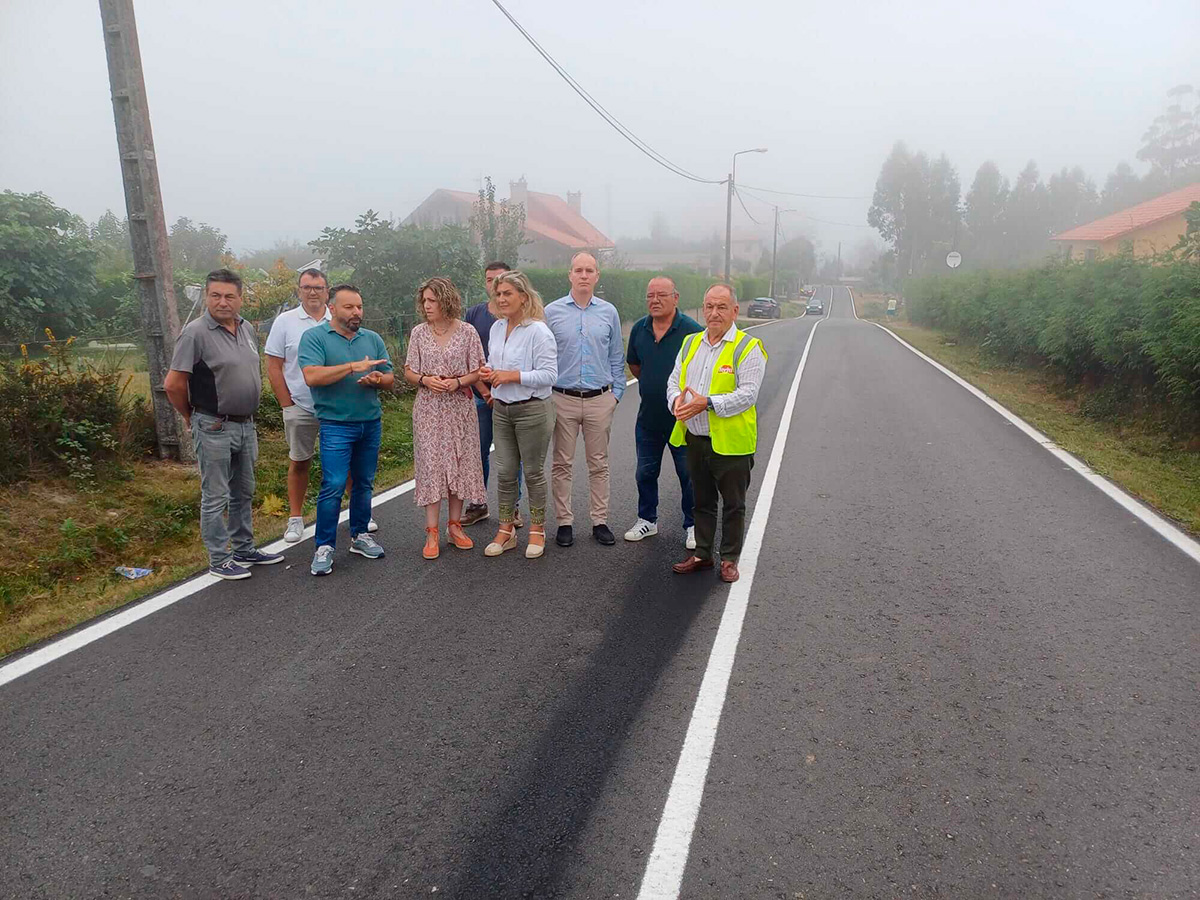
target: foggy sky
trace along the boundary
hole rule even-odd
[[[991,157],[1011,179],[1033,157],[1044,175],[1079,163],[1099,184],[1121,159],[1134,164],[1142,133],[1177,83],[1200,83],[1200,4],[1192,0],[1130,3],[1023,0],[1006,4],[845,0],[735,3],[617,0],[602,5],[561,0],[508,0],[506,6],[582,84],[651,146],[692,172],[722,179],[734,150],[766,145],[770,153],[739,157],[738,183],[813,193],[870,196],[880,165],[897,138],[914,150],[949,154],[967,191],[978,164]],[[354,0],[344,3],[247,0],[134,0],[168,223],[182,215],[223,228],[238,252],[269,245],[278,238],[312,239],[325,225],[348,226],[367,207],[401,218],[438,186],[473,191],[489,173],[507,197],[509,180],[525,175],[533,191],[582,190],[584,214],[611,237],[645,235],[655,210],[668,214],[674,233],[698,237],[724,228],[724,187],[681,180],[639,154],[583,104],[487,0]],[[108,208],[125,215],[98,6],[95,0],[0,0],[0,189],[39,190],[91,222]],[[779,200],[801,212],[783,217],[787,236],[806,232],[825,248],[862,241],[868,201]],[[735,230],[754,230],[735,202]],[[766,222],[771,210],[747,200],[752,214]]]

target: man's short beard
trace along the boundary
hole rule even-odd
[[[347,320],[345,327],[350,330],[355,332],[359,330],[361,326],[361,322],[359,321]]]

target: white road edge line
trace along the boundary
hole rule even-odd
[[[65,636],[0,667],[0,686],[7,684],[70,653],[136,622],[220,582],[218,578],[206,572],[141,602],[136,602],[124,609],[90,625],[86,625]],[[372,498],[373,509],[413,490],[416,481],[409,480]],[[259,549],[274,553],[300,545],[288,543],[280,539]],[[304,530],[301,542],[311,539],[315,531],[315,525],[309,525]],[[338,524],[348,521],[349,509],[341,511]]]
[[[1148,507],[1090,468],[1087,464],[1059,446],[1045,435],[972,384],[905,341],[885,326],[872,322],[877,327],[983,402],[1131,514],[1194,561],[1200,564],[1200,543],[1155,511]]]
[[[787,398],[764,478],[747,532],[739,566],[742,576],[731,588],[694,708],[638,896],[638,900],[674,900],[678,897],[700,808],[717,732],[776,487],[801,379],[815,334],[824,317],[810,331]]]

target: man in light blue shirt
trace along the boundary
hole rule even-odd
[[[625,389],[624,345],[619,314],[613,305],[593,295],[600,273],[593,254],[579,251],[571,260],[569,271],[570,294],[546,306],[546,322],[556,339],[558,358],[558,377],[553,389],[556,415],[552,472],[552,491],[558,528],[555,542],[564,548],[574,543],[572,502],[573,466],[579,433],[583,432],[589,477],[591,518],[594,538],[603,545],[615,544],[615,538],[607,523],[609,498],[609,468],[608,449],[613,413]]]

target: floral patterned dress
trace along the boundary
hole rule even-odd
[[[415,470],[415,501],[420,507],[436,503],[452,494],[469,503],[486,503],[486,491],[483,480],[478,420],[473,396],[469,388],[451,393],[436,393],[431,389],[418,386],[413,412]],[[474,327],[457,320],[453,333],[444,347],[439,347],[429,324],[416,325],[410,336],[406,364],[416,374],[453,378],[465,376],[481,367],[485,362],[481,341]]]

